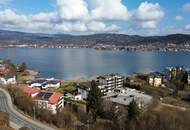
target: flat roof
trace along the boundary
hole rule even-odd
[[[112,74],[107,74],[96,77],[99,78],[104,78],[102,79],[111,77],[115,76],[119,76],[124,77],[123,75],[116,73],[110,73]]]
[[[143,93],[143,92],[135,90],[136,89],[131,89],[127,88],[125,91],[125,93],[109,93],[108,95],[104,96],[104,99],[117,103],[123,105],[129,105],[132,100],[135,100],[137,104],[140,104],[147,105],[151,102],[152,98],[151,96]]]

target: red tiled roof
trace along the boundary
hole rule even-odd
[[[9,73],[10,70],[6,68],[0,68],[0,74],[5,74]]]
[[[31,88],[27,86],[21,86],[21,90],[25,93],[29,94],[33,94],[39,92],[40,92],[40,90],[36,88]]]
[[[63,96],[62,94],[58,92],[54,92],[51,97],[50,97],[48,101],[49,101],[50,104],[54,104],[58,103],[59,99]]]

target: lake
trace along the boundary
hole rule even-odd
[[[68,49],[64,48],[58,49],[52,49],[46,48],[40,49],[32,48],[34,49],[24,48],[14,48],[6,49],[2,48],[0,51],[0,58],[5,59],[11,59],[14,63],[19,64],[23,62],[27,63],[28,67],[38,70],[40,73],[39,77],[52,77],[60,79],[75,79],[83,77],[91,77],[104,74],[113,73],[119,73],[125,75],[129,75],[135,72],[139,72],[146,73],[153,71],[162,71],[165,67],[174,66],[184,66],[190,69],[190,52],[134,52],[112,51],[100,51],[92,49]]]

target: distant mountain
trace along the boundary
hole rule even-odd
[[[7,45],[14,44],[12,45],[29,44],[53,44],[51,45],[58,44],[64,44],[83,45],[87,45],[92,46],[97,44],[122,45],[150,45],[156,45],[163,46],[167,44],[170,44],[183,45],[187,43],[190,43],[190,35],[182,34],[176,34],[164,36],[152,36],[146,37],[135,35],[114,34],[104,34],[84,35],[78,36],[62,34],[52,34],[32,33],[26,33],[22,32],[10,31],[0,30],[0,45]]]

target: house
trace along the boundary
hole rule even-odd
[[[163,78],[161,74],[159,73],[151,73],[148,80],[150,81],[148,81],[151,86],[157,87],[161,86],[163,82]]]
[[[42,91],[36,95],[35,100],[35,101],[39,108],[47,109],[51,111],[52,111],[53,114],[55,114],[59,111],[64,108],[64,97],[61,93],[57,92],[50,92]]]
[[[149,79],[149,83],[150,85],[154,85],[154,76],[150,76]]]
[[[37,88],[31,88],[25,85],[24,85],[20,87],[23,92],[31,96],[32,97],[38,96],[36,95],[39,94],[41,90]]]
[[[0,68],[0,75],[4,75],[9,73],[11,71],[9,69],[1,65]]]
[[[37,80],[28,81],[27,83],[29,87],[37,87],[42,88],[43,84],[47,83],[46,82],[46,80],[44,79],[35,79]]]
[[[67,93],[64,95],[65,98],[76,101],[83,100],[82,95],[83,94],[77,93],[75,94]]]
[[[37,80],[29,81],[26,83],[30,86],[28,87],[38,87],[42,89],[54,88],[55,89],[59,88],[61,85],[61,81],[53,79],[35,79]]]
[[[6,68],[4,64],[0,63],[0,69],[5,69]]]
[[[89,83],[83,83],[77,86],[78,90],[78,93],[80,93],[82,97],[83,100],[86,100],[88,96],[91,86],[91,84]]]
[[[111,92],[114,92],[112,91],[116,88],[122,88],[124,83],[125,77],[119,74],[107,74],[109,75],[105,75],[97,77],[97,80],[98,86],[101,90],[101,92],[105,95]]]
[[[16,76],[14,75],[7,75],[0,77],[0,83],[5,85],[12,84],[16,84]]]
[[[53,80],[55,79],[51,80],[47,80],[43,85],[42,83],[42,89],[52,88],[57,89],[61,86],[61,81],[57,80]]]

